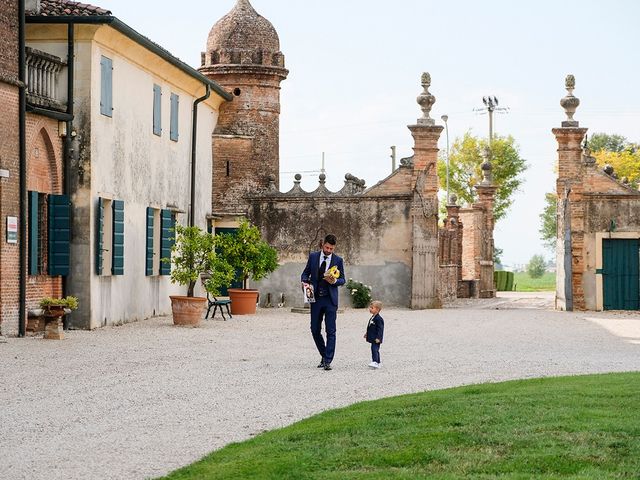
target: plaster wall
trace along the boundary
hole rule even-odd
[[[336,253],[345,259],[345,276],[372,286],[372,296],[390,305],[409,306],[411,294],[412,238],[412,226],[410,214],[410,201],[405,197],[357,197],[291,198],[252,200],[249,212],[249,219],[260,228],[265,239],[279,251],[280,268],[257,285],[261,293],[261,299],[266,300],[268,292],[278,300],[283,292],[290,306],[301,306],[300,277],[310,252],[316,250],[326,234],[333,232],[337,237]],[[345,289],[341,289],[341,304],[350,305]]]
[[[170,312],[169,294],[185,294],[184,288],[170,284],[168,276],[145,276],[146,234],[146,208],[175,208],[184,213],[177,216],[178,223],[186,223],[190,207],[192,109],[194,100],[206,92],[202,83],[108,26],[78,25],[76,29],[74,91],[75,116],[73,125],[79,142],[79,156],[72,160],[70,174],[73,235],[71,249],[72,266],[68,282],[68,293],[80,297],[80,308],[69,317],[72,326],[79,328],[91,328],[133,321]],[[125,226],[124,275],[96,274],[96,218],[98,197],[124,201]],[[199,105],[198,115],[195,218],[196,224],[204,227],[211,208],[212,151],[211,136],[216,124],[221,97],[212,92],[210,98]],[[36,48],[66,58],[66,25],[29,25],[29,42]],[[100,61],[103,55],[113,60],[113,110],[111,118],[100,113],[101,76]],[[153,84],[161,86],[162,133],[159,137],[153,133]],[[170,140],[170,93],[179,94],[179,137],[177,142]]]

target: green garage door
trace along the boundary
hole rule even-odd
[[[640,310],[640,241],[636,239],[603,239],[603,297],[605,310]]]

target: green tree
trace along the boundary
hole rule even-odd
[[[532,278],[539,278],[543,276],[546,270],[546,263],[544,257],[541,255],[533,255],[527,265],[527,271],[528,275]]]
[[[626,177],[630,183],[632,187],[637,188],[640,183],[640,149],[638,145],[630,142],[623,136],[615,134],[596,133],[588,140],[588,145],[599,166],[603,166],[607,164],[611,165],[619,179]]]
[[[630,144],[629,144],[625,136],[615,134],[595,133],[588,139],[588,146],[592,152],[597,152],[603,150],[611,152],[621,152],[627,149]]]
[[[528,167],[525,160],[520,157],[519,149],[512,136],[503,137],[495,135],[491,148],[491,160],[493,181],[497,186],[494,214],[496,222],[504,217],[513,202],[513,196],[523,182],[522,174]],[[449,161],[449,178],[450,192],[456,194],[461,201],[471,204],[477,200],[477,195],[474,187],[482,180],[481,168],[482,158],[481,153],[488,144],[487,140],[476,137],[467,132],[462,139],[456,138],[450,150]],[[446,189],[446,159],[441,155],[438,164],[438,172],[441,188]]]
[[[545,193],[545,205],[543,211],[539,216],[541,222],[539,232],[542,240],[545,247],[554,252],[556,248],[557,230],[557,197],[555,193]]]
[[[504,252],[503,249],[500,248],[496,246],[494,246],[493,260],[495,265],[501,265],[502,263],[501,258]]]

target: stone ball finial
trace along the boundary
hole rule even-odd
[[[606,164],[603,168],[604,173],[605,173],[608,175],[612,176],[614,172],[614,169],[612,165],[608,164]]]
[[[296,175],[295,173],[294,179],[295,177],[295,181],[300,182],[302,178],[302,175],[298,173]]]
[[[322,172],[319,176],[320,183],[325,183],[326,179],[326,175],[323,173]]]
[[[625,185],[629,184],[629,180],[627,176],[623,176],[620,180],[622,184],[626,184]]]
[[[435,120],[430,117],[430,112],[436,101],[436,97],[429,92],[429,88],[431,84],[431,77],[428,72],[424,72],[421,77],[421,83],[424,91],[417,97],[417,102],[420,106],[423,112],[423,116],[416,121],[420,125],[427,125],[431,126],[435,125]]]
[[[448,205],[457,205],[457,202],[458,198],[456,194],[450,194],[449,199]]]
[[[567,116],[567,120],[562,122],[562,127],[568,127],[575,128],[579,127],[579,122],[573,119],[573,115],[580,104],[580,100],[572,94],[575,87],[575,77],[570,74],[565,78],[565,87],[568,93],[565,97],[560,100],[560,103],[564,110]]]

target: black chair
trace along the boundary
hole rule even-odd
[[[225,306],[228,316],[232,318],[229,307],[231,303],[231,299],[219,299],[208,292],[207,293],[208,308],[206,314],[205,319],[208,319],[212,306],[213,308],[213,314],[211,318],[213,319],[218,309],[219,309],[224,321],[226,321],[226,318],[223,309]],[[201,274],[201,281],[203,285],[210,277],[209,273]]]
[[[213,319],[218,309],[219,309],[224,321],[227,321],[224,312],[223,307],[225,307],[230,319],[232,317],[229,306],[231,303],[231,299],[218,299],[214,296],[208,293],[207,292],[208,308],[205,319],[208,319],[208,317],[212,307],[213,307],[213,313],[211,317]]]

